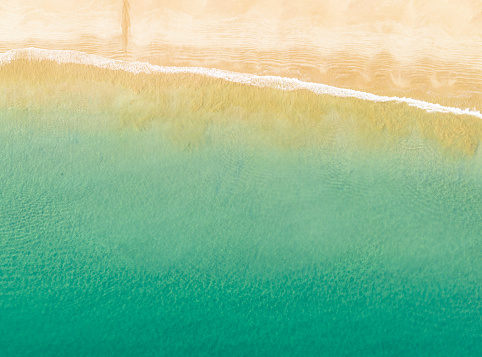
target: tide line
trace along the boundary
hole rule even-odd
[[[458,115],[470,115],[482,119],[482,115],[480,111],[445,106],[405,97],[393,97],[376,95],[371,93],[336,87],[319,83],[307,82],[298,79],[274,76],[264,76],[217,69],[198,67],[170,67],[154,65],[146,62],[131,62],[111,59],[100,56],[72,50],[50,50],[35,48],[27,48],[25,49],[13,49],[0,55],[0,68],[4,65],[18,59],[41,60],[47,60],[62,64],[75,63],[73,64],[91,65],[106,69],[127,71],[135,74],[142,73],[150,74],[161,73],[186,73],[202,75],[237,83],[261,87],[269,87],[282,90],[291,91],[304,89],[319,94],[339,97],[354,98],[375,102],[390,102],[405,103],[410,106],[419,108],[429,112],[450,113]]]

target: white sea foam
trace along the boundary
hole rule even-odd
[[[49,50],[33,48],[11,50],[0,55],[0,67],[16,59],[49,60],[60,64],[65,63],[72,63],[96,66],[102,68],[127,71],[134,73],[188,73],[197,74],[233,82],[261,87],[268,87],[290,91],[304,89],[319,94],[323,94],[341,97],[351,97],[376,102],[393,102],[404,103],[430,112],[449,113],[460,115],[471,115],[482,119],[482,113],[475,110],[444,106],[410,98],[382,96],[354,90],[335,87],[319,83],[307,82],[292,78],[272,76],[266,76],[200,67],[169,67],[154,65],[144,62],[130,62],[110,59],[73,50]]]

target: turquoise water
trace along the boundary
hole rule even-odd
[[[394,149],[365,150],[350,146],[348,137],[329,147],[281,148],[268,140],[254,139],[252,129],[238,124],[208,127],[202,142],[180,145],[171,139],[162,124],[143,129],[93,130],[47,126],[27,112],[2,111],[0,119],[0,352],[4,356],[178,356],[249,355],[278,356],[476,356],[482,354],[482,255],[482,178],[480,150],[475,158],[447,159],[434,146],[411,137]],[[64,120],[88,121],[93,119],[73,116]]]

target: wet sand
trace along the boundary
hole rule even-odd
[[[90,112],[95,119],[100,112],[111,118],[106,122],[75,123],[75,118],[53,123],[39,115],[39,126],[92,129],[106,127],[117,130],[127,127],[142,129],[159,123],[169,124],[172,139],[182,146],[192,146],[202,142],[207,128],[211,125],[237,122],[254,128],[253,134],[263,142],[267,140],[281,147],[294,147],[310,145],[331,145],[343,135],[346,145],[372,149],[389,149],[410,138],[421,138],[436,143],[439,150],[452,157],[471,156],[475,154],[482,139],[482,119],[473,115],[459,115],[451,113],[434,113],[402,103],[390,102],[376,102],[355,98],[342,98],[327,94],[319,94],[303,89],[291,91],[232,82],[195,73],[133,73],[126,70],[101,68],[96,65],[65,63],[60,64],[53,61],[34,59],[29,53],[1,66],[0,89],[2,93],[0,104],[0,109],[37,112],[62,111],[66,113]]]

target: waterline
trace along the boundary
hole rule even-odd
[[[0,67],[17,59],[25,58],[31,60],[47,60],[54,61],[59,64],[66,64],[70,63],[87,65],[91,65],[101,68],[113,70],[122,70],[136,74],[141,73],[149,74],[154,73],[186,73],[202,75],[209,77],[221,79],[231,82],[261,87],[268,87],[287,91],[308,90],[317,94],[324,94],[338,97],[355,98],[375,102],[390,102],[405,103],[409,105],[429,112],[448,113],[459,115],[469,115],[482,119],[482,112],[474,110],[445,106],[411,98],[382,96],[355,90],[335,87],[319,83],[307,82],[294,78],[271,76],[263,76],[252,74],[235,72],[211,68],[197,67],[165,67],[143,62],[131,62],[110,59],[100,56],[72,50],[46,50],[31,47],[26,49],[14,49],[0,55]]]

